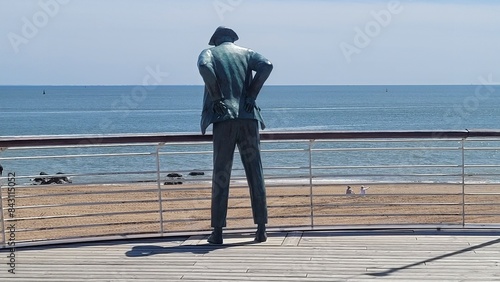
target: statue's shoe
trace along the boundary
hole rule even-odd
[[[212,233],[209,237],[207,241],[211,244],[223,244],[223,242],[222,233],[212,232]]]
[[[266,242],[267,240],[267,234],[265,230],[266,229],[258,229],[256,233],[256,235],[254,241],[257,242]]]

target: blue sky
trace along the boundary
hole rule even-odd
[[[1,68],[0,85],[130,85],[148,83],[156,83],[170,85],[203,84],[196,67],[197,55],[205,48],[212,33],[220,25],[232,27],[240,37],[238,44],[257,50],[276,65],[267,84],[282,85],[296,85],[437,84],[479,84],[479,77],[492,77],[493,82],[500,82],[500,1],[420,1],[414,0],[386,1],[267,0],[20,0],[0,0],[0,56]]]

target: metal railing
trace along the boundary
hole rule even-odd
[[[263,163],[266,179],[270,230],[352,228],[500,228],[500,165],[496,155],[500,153],[500,131],[465,131],[326,132],[265,132],[261,134]],[[148,134],[136,135],[0,137],[0,161],[6,170],[0,179],[1,209],[1,246],[5,248],[14,241],[17,246],[63,241],[126,237],[168,236],[206,232],[210,231],[211,163],[211,135],[183,134]],[[228,229],[239,232],[254,228],[244,171],[235,157],[229,203]],[[353,187],[354,194],[346,194],[346,186]],[[47,174],[39,175],[37,170],[48,170]],[[369,189],[361,194],[361,186]]]

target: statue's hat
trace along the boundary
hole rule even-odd
[[[219,26],[214,33],[210,39],[209,44],[210,45],[214,46],[217,39],[224,36],[228,36],[232,38],[233,42],[238,40],[239,38],[237,34],[230,28],[222,26]]]

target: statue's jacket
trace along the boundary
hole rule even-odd
[[[257,106],[250,112],[245,111],[245,102],[247,98],[256,99],[259,92],[272,69],[272,64],[264,57],[258,53],[250,49],[242,47],[230,42],[225,42],[218,46],[207,49],[202,51],[198,59],[198,67],[205,84],[202,115],[201,120],[201,130],[203,135],[210,124],[231,119],[254,119],[259,121],[262,129],[266,128],[265,127],[259,108]],[[223,115],[218,115],[213,110],[214,102],[223,99],[224,103],[227,107],[227,112]],[[263,76],[263,80],[258,78]]]

